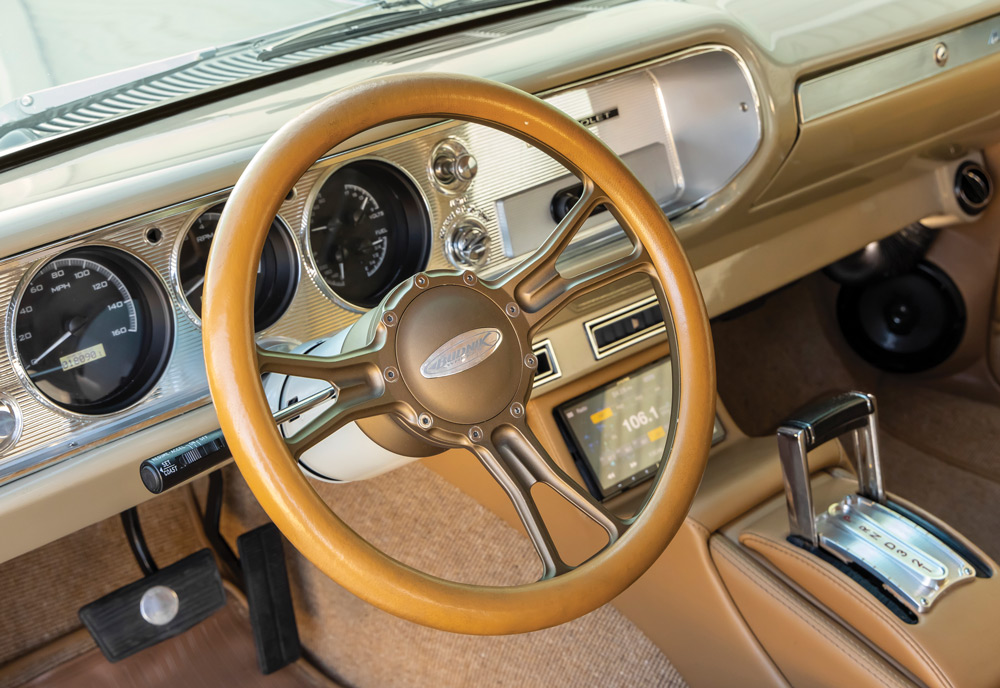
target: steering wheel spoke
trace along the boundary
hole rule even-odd
[[[653,274],[654,270],[650,259],[643,246],[621,220],[610,199],[588,178],[584,178],[582,195],[544,243],[531,256],[501,280],[501,286],[512,293],[516,302],[528,320],[532,330],[536,330],[570,301],[586,293],[631,275],[640,273]],[[563,276],[557,269],[556,264],[592,213],[601,206],[608,208],[626,231],[633,245],[632,251],[620,258],[570,277]]]
[[[315,394],[317,404],[332,397],[334,403],[285,440],[296,459],[297,457],[348,423],[368,417],[397,411],[397,401],[386,393],[386,380],[381,364],[381,356],[385,341],[384,330],[380,328],[377,338],[366,347],[334,356],[316,356],[267,350],[259,346],[256,349],[258,368],[261,373],[273,373],[325,381],[334,388],[326,393],[326,399],[322,398],[323,392]],[[286,420],[280,413],[275,418],[280,424]]]
[[[358,385],[339,392],[333,405],[325,409],[303,427],[287,438],[286,442],[292,455],[297,459],[305,452],[349,423],[366,418],[382,414],[389,414],[396,411],[396,402],[382,390]]]
[[[563,562],[532,494],[532,487],[537,484],[545,484],[601,527],[608,535],[608,547],[615,543],[629,527],[629,523],[612,514],[554,462],[526,423],[510,423],[499,426],[485,442],[474,445],[473,452],[502,487],[514,506],[544,566],[543,578],[552,578],[575,568]]]

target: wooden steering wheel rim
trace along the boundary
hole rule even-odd
[[[329,577],[372,605],[412,621],[447,631],[476,634],[504,634],[533,631],[572,620],[610,601],[642,575],[665,549],[685,518],[701,480],[710,446],[715,414],[715,374],[709,322],[696,277],[664,213],[636,178],[611,150],[574,120],[540,100],[517,89],[486,80],[458,75],[416,74],[380,78],[355,84],[328,97],[284,126],[260,150],[244,172],[229,199],[214,238],[206,274],[202,323],[208,378],[219,421],[239,469],[264,510],[295,547]],[[503,130],[547,152],[573,172],[587,175],[607,196],[647,251],[663,290],[673,324],[671,357],[679,373],[678,419],[672,446],[643,511],[619,540],[579,567],[556,577],[513,587],[476,586],[443,580],[406,566],[373,547],[336,516],[313,489],[292,456],[274,421],[261,385],[253,327],[253,279],[268,229],[287,193],[306,170],[327,153],[357,133],[394,121],[425,117],[466,120]]]

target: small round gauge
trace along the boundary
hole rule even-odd
[[[286,311],[295,293],[298,281],[298,262],[291,238],[281,222],[276,218],[272,223],[264,245],[256,277],[254,308],[255,331],[260,331],[274,324]],[[200,318],[202,305],[204,280],[209,250],[223,210],[224,205],[218,205],[201,214],[189,228],[182,241],[178,256],[178,275],[184,297],[195,314]]]
[[[426,264],[430,242],[430,224],[424,204],[412,182],[401,172],[388,164],[372,161],[359,161],[340,168],[323,183],[312,205],[309,229],[309,244],[318,270],[335,294],[350,303],[362,307],[373,307],[399,282],[422,269]]]
[[[73,249],[45,264],[25,287],[17,304],[13,332],[16,351],[25,373],[38,390],[54,403],[70,411],[87,414],[111,413],[132,405],[148,392],[159,379],[169,356],[173,330],[172,314],[164,291],[149,269],[124,252],[106,247]]]

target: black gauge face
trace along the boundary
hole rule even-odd
[[[395,168],[379,162],[361,161],[340,168],[324,182],[312,206],[309,233],[311,251],[319,271],[332,290],[345,301],[361,307],[374,307],[388,291],[401,281],[422,269],[426,264],[430,241],[429,221],[422,200],[410,180]]]
[[[41,393],[59,406],[75,412],[93,414],[109,413],[126,407],[139,400],[156,383],[166,364],[172,342],[173,320],[163,290],[147,268],[123,252],[108,247],[70,250],[43,266],[26,287],[17,306],[14,330],[17,354],[27,375]]]
[[[293,297],[298,283],[298,263],[290,236],[276,218],[272,223],[264,246],[256,277],[254,308],[255,331],[260,331],[275,323],[285,312]],[[184,297],[196,315],[201,316],[205,271],[210,247],[223,210],[222,204],[201,214],[187,232],[180,248],[178,260],[178,274]]]

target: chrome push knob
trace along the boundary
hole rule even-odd
[[[475,177],[478,171],[478,163],[475,157],[467,151],[461,143],[454,139],[446,139],[437,145],[433,151],[431,157],[430,169],[433,179],[442,190],[452,192],[463,191]]]
[[[439,182],[446,185],[457,182],[469,182],[476,176],[478,165],[476,159],[470,154],[464,153],[456,157],[449,155],[439,156],[434,162],[434,173]]]

